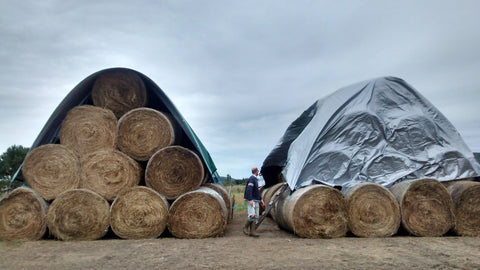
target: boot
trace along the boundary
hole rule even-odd
[[[255,233],[256,229],[256,225],[255,222],[252,221],[250,225],[250,229],[249,236],[255,237],[259,237],[259,235]]]
[[[249,229],[250,225],[252,222],[248,220],[247,219],[243,228],[243,232],[245,235],[249,235]]]

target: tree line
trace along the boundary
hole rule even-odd
[[[29,148],[24,147],[20,145],[13,145],[8,148],[0,157],[0,192],[6,191],[11,181],[15,174],[18,170],[23,162],[29,150]],[[23,183],[16,181],[13,187],[19,186]]]

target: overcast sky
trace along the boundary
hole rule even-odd
[[[192,127],[209,151],[221,175],[229,174],[236,178],[248,177],[252,166],[260,166],[291,122],[315,101],[340,88],[360,81],[388,75],[402,78],[434,104],[455,126],[473,151],[480,153],[480,1],[472,1],[244,1],[44,1],[0,1],[0,142],[0,153],[15,144],[29,147],[59,103],[78,83],[96,71],[112,67],[132,68],[148,76],[165,92]]]

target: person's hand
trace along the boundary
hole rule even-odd
[[[262,198],[261,203],[262,207],[265,207],[265,204]]]
[[[253,208],[254,203],[252,199],[251,201],[249,201],[250,206],[252,206]]]

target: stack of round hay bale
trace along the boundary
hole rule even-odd
[[[59,133],[59,143],[43,145],[31,150],[25,159],[22,170],[26,183],[31,189],[22,188],[12,192],[0,202],[0,239],[39,239],[44,235],[47,227],[51,235],[61,240],[90,240],[102,238],[110,227],[117,236],[130,239],[153,238],[160,236],[167,227],[174,236],[184,238],[199,238],[223,235],[227,223],[230,204],[228,195],[222,197],[224,189],[217,185],[201,187],[205,180],[203,163],[195,152],[176,143],[181,135],[175,121],[167,114],[147,107],[147,93],[143,81],[136,72],[124,69],[105,70],[98,75],[92,89],[92,105],[76,106],[68,112],[61,125]]]
[[[264,199],[266,204],[276,196],[280,197],[270,212],[272,217],[281,228],[291,231],[301,237],[312,238],[330,238],[343,236],[349,231],[354,235],[360,237],[386,237],[395,235],[401,226],[409,235],[420,236],[441,236],[452,230],[458,235],[469,236],[480,236],[480,183],[473,181],[454,181],[443,183],[433,179],[421,179],[404,181],[397,183],[389,189],[375,183],[360,183],[352,187],[344,194],[334,188],[323,185],[313,185],[293,191],[287,189],[283,194],[279,193],[282,184],[277,184],[264,192]]]

